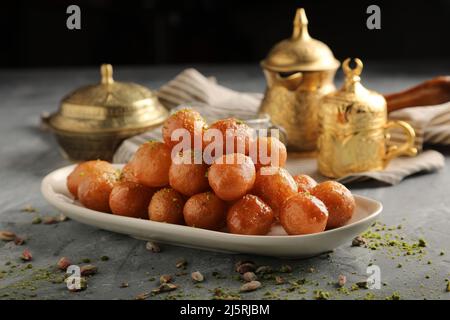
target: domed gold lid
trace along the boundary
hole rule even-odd
[[[380,94],[374,91],[366,89],[361,83],[360,75],[363,68],[363,64],[361,60],[357,58],[354,59],[355,65],[355,69],[350,67],[351,58],[347,58],[343,63],[342,67],[345,75],[345,80],[342,88],[325,96],[324,99],[327,108],[331,104],[336,106],[336,108],[345,109],[345,114],[353,114],[357,115],[382,113],[383,115],[387,114],[387,106],[385,98]]]
[[[113,71],[112,66],[104,63],[101,67],[101,82],[98,84],[85,86],[76,90],[64,97],[57,112],[50,116],[47,122],[51,128],[57,131],[61,131],[73,133],[110,133],[128,131],[133,131],[156,125],[164,121],[168,117],[168,112],[158,100],[156,94],[143,86],[133,83],[115,82],[112,77]]]
[[[313,38],[309,35],[307,26],[308,22],[304,8],[297,9],[293,24],[293,33],[291,37],[280,42],[273,47],[266,58],[261,63],[262,67],[269,70],[277,72],[308,71],[316,71],[337,69],[340,64],[335,58],[332,52],[328,46],[322,42]]]

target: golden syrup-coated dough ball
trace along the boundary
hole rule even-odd
[[[240,154],[232,154],[225,155],[215,160],[208,171],[208,180],[211,187],[216,195],[223,200],[228,201],[236,200],[242,197],[250,191],[253,187],[255,179],[255,168],[253,162],[250,157]]]
[[[252,193],[258,196],[273,209],[277,217],[279,209],[285,200],[298,193],[297,189],[297,185],[294,179],[286,169],[279,167],[262,167],[257,172],[254,187]]]
[[[298,187],[298,192],[310,192],[317,184],[317,183],[313,178],[308,175],[302,174],[298,174],[300,175],[296,175],[293,177]]]
[[[149,141],[149,142],[142,144],[136,152],[132,161],[134,169],[134,174],[138,182],[149,187],[161,187],[169,185],[169,171],[171,163],[171,151],[164,143],[155,141]]]
[[[325,230],[327,224],[328,216],[327,208],[324,203],[312,195],[304,193],[299,193],[285,201],[280,209],[280,223],[289,235],[301,235],[321,232]]]
[[[229,231],[234,234],[255,235],[264,235],[269,232],[274,221],[274,213],[272,209],[258,197],[253,195],[247,194],[241,199],[234,203],[228,211],[227,216],[227,226]]]
[[[156,188],[152,188],[130,181],[121,181],[114,186],[109,198],[109,203],[112,213],[117,215],[144,219],[148,219],[148,207],[153,195],[157,190]]]
[[[109,197],[112,190],[117,181],[117,173],[104,173],[89,174],[86,178],[82,180],[78,187],[78,193],[79,201],[86,207],[93,210],[110,213],[111,212],[109,204]]]
[[[81,181],[87,177],[92,173],[99,173],[104,172],[109,173],[113,173],[116,171],[110,163],[106,161],[98,160],[89,161],[83,162],[77,165],[67,178],[67,187],[70,193],[76,198],[78,198],[78,187]]]
[[[190,140],[190,146],[184,150],[193,149],[203,149],[203,133],[207,126],[205,121],[203,117],[196,111],[192,109],[181,109],[168,117],[164,123],[162,129],[162,134],[164,143],[171,149],[179,143],[183,141],[183,138],[178,138],[181,140],[174,140],[172,136],[175,130],[180,129],[185,129],[189,136]],[[199,142],[199,146],[197,147],[194,139],[197,139]]]
[[[278,138],[274,137],[259,137],[252,142],[252,147],[250,150],[250,155],[255,164],[256,170],[258,170],[264,166],[275,166],[284,167],[286,163],[287,159],[287,150],[285,146]]]
[[[226,203],[211,192],[207,192],[203,193],[197,194],[188,199],[183,210],[184,218],[186,225],[193,227],[214,230],[220,230],[226,225]]]
[[[210,125],[208,129],[205,132],[205,145],[207,146],[211,143],[218,146],[218,150],[222,149],[222,155],[213,153],[213,155],[217,157],[223,155],[233,153],[242,153],[248,155],[249,153],[250,145],[254,137],[254,130],[242,121],[232,118],[219,120]],[[221,141],[215,141],[216,137],[213,132],[221,136]]]
[[[327,181],[319,184],[311,190],[311,194],[320,199],[327,207],[329,215],[327,229],[336,228],[345,225],[352,217],[356,206],[354,197],[350,191],[345,186],[338,182],[334,181]]]
[[[171,188],[163,188],[155,193],[152,198],[149,205],[148,210],[149,219],[153,221],[163,222],[175,224],[184,224],[183,212],[183,208],[185,203],[183,196],[178,192]]]
[[[169,183],[171,187],[186,196],[192,196],[199,193],[207,191],[210,188],[207,175],[208,167],[202,160],[202,154],[196,154],[195,151],[190,150],[182,152],[176,155],[173,160],[169,170]]]

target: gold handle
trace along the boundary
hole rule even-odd
[[[398,120],[393,121],[389,121],[385,126],[385,130],[389,130],[395,128],[400,128],[404,131],[407,141],[403,144],[399,146],[393,145],[388,146],[388,149],[385,156],[385,161],[388,161],[392,159],[401,155],[414,156],[417,154],[417,150],[414,146],[415,138],[415,132],[411,125],[406,122]]]
[[[303,80],[303,76],[302,72],[297,72],[287,76],[283,76],[279,73],[276,74],[277,81],[289,90],[292,91],[296,90],[302,81]]]

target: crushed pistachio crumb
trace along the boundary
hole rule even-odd
[[[424,239],[422,238],[421,237],[418,241],[418,246],[421,247],[426,247],[427,245]]]
[[[37,209],[32,206],[29,204],[25,206],[20,210],[23,212],[32,213],[37,212]]]
[[[41,217],[37,216],[33,218],[32,223],[33,224],[40,224],[42,221]]]
[[[392,292],[394,293],[390,296],[386,297],[386,300],[400,300],[400,294],[397,292]]]
[[[316,300],[326,300],[330,299],[331,295],[329,292],[321,290],[315,290],[314,292],[314,296]]]

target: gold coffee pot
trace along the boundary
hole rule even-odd
[[[64,97],[57,112],[43,118],[43,122],[54,133],[61,148],[62,155],[71,160],[77,161],[95,159],[111,160],[116,149],[124,139],[148,130],[161,123],[167,118],[168,112],[158,100],[156,94],[145,87],[134,83],[117,82],[112,78],[113,71],[112,66],[104,63],[101,67],[101,81],[97,84],[85,86],[76,90]]]
[[[335,73],[340,64],[335,58],[328,46],[310,36],[307,28],[308,22],[304,8],[298,8],[295,15],[293,33],[291,37],[280,42],[273,47],[266,58],[261,63],[267,82],[267,88],[260,109],[260,114],[269,114],[273,124],[282,128],[286,132],[288,147],[292,150],[306,151],[315,150],[318,133],[317,115],[320,99],[326,94],[335,90],[333,82]]]
[[[360,82],[360,76],[363,66],[361,60],[355,59],[356,68],[351,69],[349,65],[351,59],[347,58],[343,63],[343,70],[345,74],[345,81],[343,87],[339,90],[327,95],[323,99],[319,114],[318,162],[319,171],[326,176],[336,178],[342,177],[353,173],[383,169],[392,158],[402,155],[414,156],[418,152],[414,147],[415,133],[412,127],[404,121],[387,121],[387,106],[385,98],[379,93],[366,89]],[[402,129],[406,137],[406,142],[400,146],[389,143],[390,136],[388,132],[392,128]]]

